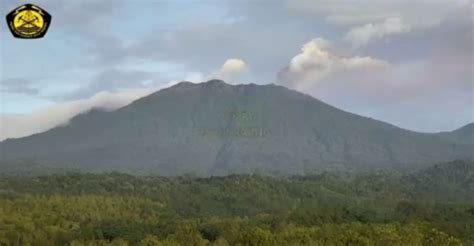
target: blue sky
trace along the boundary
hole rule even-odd
[[[357,2],[348,0],[243,0],[239,1],[225,0],[140,0],[89,0],[81,1],[35,0],[31,2],[45,8],[53,17],[51,28],[45,38],[37,40],[22,40],[13,38],[4,23],[0,28],[1,56],[0,97],[1,138],[23,136],[44,130],[65,122],[73,115],[94,107],[117,108],[135,99],[182,80],[197,82],[219,77],[231,83],[279,84],[301,91],[345,110],[385,121],[407,129],[428,132],[451,130],[474,121],[473,88],[473,2],[469,0],[362,0]],[[4,15],[24,2],[15,0],[1,0],[0,9]]]

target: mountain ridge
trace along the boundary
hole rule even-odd
[[[57,127],[68,124],[68,122],[80,117],[94,113],[102,113],[119,110],[128,106],[136,101],[138,101],[143,98],[151,96],[161,91],[171,89],[179,89],[185,88],[189,86],[194,86],[201,85],[212,84],[216,85],[221,84],[228,86],[240,87],[243,86],[271,86],[281,88],[301,94],[309,97],[329,106],[341,111],[362,117],[378,121],[382,123],[387,124],[400,129],[412,132],[423,134],[438,134],[442,135],[453,134],[458,133],[462,131],[467,131],[471,134],[474,134],[474,122],[468,123],[455,129],[450,131],[434,132],[428,132],[418,131],[398,126],[380,119],[374,118],[367,116],[361,115],[345,110],[339,108],[331,105],[306,93],[297,91],[278,84],[273,83],[265,84],[257,84],[253,83],[245,84],[229,84],[221,80],[213,79],[206,82],[197,83],[188,81],[183,81],[171,86],[166,88],[160,89],[152,93],[145,97],[139,98],[124,106],[113,110],[108,109],[100,107],[94,107],[89,109],[84,112],[79,113],[75,115],[65,123],[60,124],[50,129],[43,132],[34,133],[30,135],[22,137],[12,138],[7,138],[0,141],[0,143],[10,140],[25,138],[35,135],[41,134],[50,130]]]
[[[42,162],[65,163],[87,170],[112,170],[177,175],[185,173],[194,173],[198,175],[225,175],[233,173],[260,173],[274,175],[286,175],[312,173],[329,170],[358,170],[421,168],[436,162],[468,158],[472,158],[472,145],[443,134],[432,134],[409,131],[381,121],[343,111],[308,95],[275,84],[263,85],[250,84],[240,85],[231,85],[219,80],[212,80],[205,83],[194,84],[189,82],[182,82],[139,99],[124,107],[110,112],[94,111],[74,117],[69,124],[54,128],[46,132],[19,139],[10,139],[0,143],[3,163],[18,160],[33,160]]]

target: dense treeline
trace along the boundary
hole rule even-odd
[[[437,166],[408,176],[396,176],[385,174],[355,175],[333,174],[280,178],[253,176],[236,176],[203,178],[183,177],[170,178],[162,177],[140,177],[117,173],[103,174],[85,174],[75,173],[40,176],[5,176],[0,179],[0,245],[243,245],[458,245],[474,243],[474,180],[472,163],[459,161]]]

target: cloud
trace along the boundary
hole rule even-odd
[[[456,11],[449,17],[435,27],[429,28],[417,29],[397,35],[392,35],[383,40],[385,42],[371,42],[364,46],[359,48],[358,51],[368,53],[373,56],[396,62],[404,62],[417,61],[427,59],[432,59],[441,53],[449,53],[458,60],[463,60],[465,63],[472,59],[473,29],[474,22],[472,22],[472,9],[464,8]],[[438,59],[437,61],[433,60],[435,62],[446,65],[445,61]]]
[[[35,87],[33,82],[29,80],[20,78],[7,78],[9,79],[4,79],[0,80],[0,93],[10,93],[28,95],[35,96],[39,94],[39,89]]]
[[[199,22],[193,21],[181,21],[178,26],[165,27],[158,25],[151,26],[148,32],[140,37],[125,44],[118,51],[121,56],[131,60],[135,59],[147,61],[154,61],[158,60],[175,62],[186,66],[191,69],[208,72],[216,68],[216,64],[221,63],[230,57],[238,57],[251,65],[259,73],[253,73],[250,78],[257,83],[273,82],[275,73],[287,60],[288,56],[294,54],[292,48],[324,29],[328,30],[330,27],[313,19],[309,20],[288,12],[287,6],[280,1],[269,2],[247,1],[219,1],[219,4],[213,3],[198,4],[198,6],[205,6],[210,5],[212,9],[218,8],[219,12],[209,14],[212,18],[207,17],[199,19]],[[103,60],[114,60],[114,53],[105,52]],[[275,19],[275,14],[282,18]],[[278,31],[275,30],[274,26],[278,26]],[[299,28],[295,32],[295,26]],[[181,16],[177,16],[178,21]]]
[[[57,104],[54,106],[26,115],[4,114],[0,115],[0,141],[9,138],[17,138],[27,136],[36,133],[43,132],[52,128],[66,123],[73,117],[94,108],[99,108],[107,110],[113,110],[124,106],[139,98],[148,95],[157,89],[147,88],[149,89],[131,89],[114,92],[100,92],[87,99],[75,100]]]
[[[400,18],[395,17],[391,18],[387,18],[384,22],[374,24],[370,23],[362,26],[355,27],[350,30],[345,37],[345,40],[351,42],[354,47],[358,47],[363,46],[374,40],[380,39],[387,35],[392,34],[402,33],[410,31],[410,27],[405,25]]]
[[[389,66],[388,62],[376,59],[366,56],[359,56],[345,57],[337,54],[333,49],[328,41],[318,38],[307,43],[302,47],[301,52],[292,58],[288,66],[279,73],[277,79],[278,83],[286,85],[295,88],[303,90],[310,88],[321,81],[331,77],[331,76],[357,72],[367,72],[385,68],[385,67]]]
[[[335,24],[352,26],[364,24],[372,22],[379,23],[383,22],[388,18],[398,18],[403,19],[408,26],[416,28],[421,27],[431,27],[437,25],[448,16],[457,8],[462,8],[469,5],[468,1],[460,0],[461,1],[447,0],[399,0],[361,0],[357,1],[349,0],[287,0],[287,3],[290,8],[300,12],[304,12],[314,15],[321,15],[328,21]]]
[[[214,78],[223,80],[229,83],[235,83],[242,82],[243,77],[248,74],[249,70],[248,66],[247,65],[243,60],[234,58],[235,59],[230,59],[226,60],[219,70],[210,75],[211,78]]]

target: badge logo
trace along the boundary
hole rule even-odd
[[[25,4],[15,9],[8,14],[6,18],[9,28],[12,33],[14,37],[18,38],[27,39],[35,39],[44,37],[50,25],[51,21],[51,15],[43,9],[38,6],[31,4]]]

